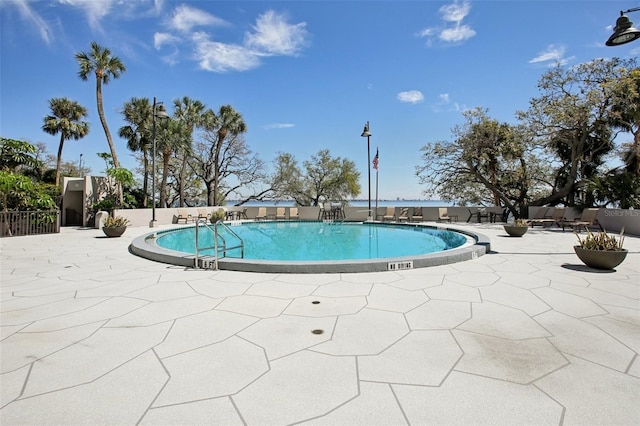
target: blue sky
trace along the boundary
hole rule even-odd
[[[80,153],[95,175],[103,172],[104,163],[95,153],[109,151],[97,114],[94,79],[80,81],[74,53],[89,51],[92,40],[109,49],[127,65],[125,74],[103,87],[106,116],[122,166],[134,169],[137,164],[116,131],[124,123],[118,110],[132,97],[156,98],[168,105],[184,95],[199,100],[214,110],[228,103],[242,114],[248,126],[246,142],[268,164],[281,152],[291,153],[301,162],[325,147],[334,155],[353,160],[361,173],[361,198],[367,198],[367,142],[360,136],[365,122],[370,121],[372,159],[378,147],[380,153],[379,198],[424,198],[413,171],[419,160],[419,148],[432,141],[451,139],[451,128],[462,122],[462,111],[478,106],[487,107],[492,118],[513,123],[515,110],[527,108],[529,98],[539,95],[536,85],[541,75],[558,61],[570,66],[596,58],[631,57],[640,54],[640,41],[617,47],[604,46],[620,11],[639,6],[633,1],[268,1],[59,0],[55,1],[1,0],[0,4],[1,30],[0,97],[0,133],[3,137],[46,143],[49,153],[56,154],[59,139],[40,130],[51,98],[65,96],[88,107],[91,133],[80,141],[66,141],[63,156],[66,161],[79,161]],[[628,14],[631,21],[640,22],[640,12]],[[372,169],[372,197],[375,197],[375,173]]]

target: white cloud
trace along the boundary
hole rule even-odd
[[[270,10],[261,15],[257,18],[256,23],[252,28],[253,32],[245,34],[245,45],[249,48],[266,55],[280,55],[293,56],[298,54],[302,48],[307,45],[307,38],[306,23],[290,24],[286,22],[286,16],[279,14],[274,11]]]
[[[458,43],[469,39],[475,36],[476,32],[471,26],[462,23],[465,17],[469,15],[471,9],[471,5],[469,1],[458,2],[454,1],[453,3],[440,7],[439,11],[442,16],[442,20],[446,23],[443,27],[428,27],[421,30],[416,34],[420,37],[427,38],[427,45],[431,46],[433,42],[433,38],[437,36],[438,39],[447,43]],[[449,26],[448,23],[453,23],[453,26]]]
[[[217,72],[238,71],[244,71],[255,68],[260,65],[260,61],[255,53],[242,46],[211,41],[206,33],[199,32],[194,34],[192,39],[195,44],[195,53],[201,69]]]
[[[77,0],[59,0],[61,4],[64,4],[79,8],[83,10],[87,17],[88,23],[91,28],[98,31],[102,31],[101,20],[110,13],[113,6],[120,3],[119,0],[103,0],[99,1]]]
[[[273,129],[279,129],[290,128],[295,127],[295,124],[289,123],[272,123],[264,126],[264,129],[268,130]]]
[[[169,28],[183,32],[190,32],[194,27],[203,26],[225,26],[229,25],[226,21],[199,9],[188,6],[184,4],[181,4],[174,9],[173,15],[169,23]]]
[[[466,109],[466,107],[456,102],[452,102],[451,98],[449,93],[443,93],[438,95],[439,101],[431,105],[431,109],[436,113],[457,111],[456,112],[462,111]]]
[[[164,58],[165,62],[176,63],[178,58],[178,48],[180,44],[191,44],[194,58],[199,64],[201,69],[214,72],[245,71],[261,66],[261,57],[279,55],[297,55],[307,44],[307,38],[306,23],[289,24],[285,16],[272,11],[268,11],[258,17],[255,25],[251,26],[252,31],[246,33],[242,44],[230,43],[214,40],[206,27],[195,31],[190,36],[186,35],[198,27],[223,26],[230,26],[227,22],[203,11],[186,5],[180,5],[175,8],[171,18],[167,23],[168,31],[154,33],[154,47],[159,50],[163,45],[174,45],[174,51],[171,55]]]
[[[439,10],[442,15],[442,19],[449,22],[453,22],[460,23],[470,12],[471,6],[469,2],[465,1],[461,3],[454,1],[454,3],[447,5],[441,6]]]
[[[422,37],[430,37],[436,34],[437,34],[438,29],[436,28],[425,28],[417,32],[417,36]]]
[[[544,51],[537,53],[539,54],[528,62],[531,63],[535,63],[550,62],[554,64],[559,62],[562,63],[566,62],[564,56],[566,49],[564,46],[550,45]]]
[[[170,65],[174,65],[178,63],[179,53],[180,52],[177,45],[181,40],[180,38],[168,33],[155,32],[154,35],[154,46],[156,50],[160,51],[164,46],[168,46],[172,47],[170,54],[164,54],[162,60],[166,63]]]
[[[440,34],[439,38],[446,42],[459,42],[471,38],[477,34],[472,28],[467,25],[460,25],[453,28],[444,29]]]
[[[155,32],[154,35],[154,47],[158,50],[165,45],[172,45],[180,41],[180,39],[172,34],[167,33]]]
[[[24,20],[28,21],[35,26],[38,32],[45,43],[50,44],[53,40],[53,35],[49,26],[42,17],[31,8],[27,0],[12,0],[7,4],[13,4],[17,8],[20,15]]]
[[[421,91],[415,90],[408,91],[404,91],[397,94],[397,99],[402,102],[415,104],[421,102],[425,99]]]

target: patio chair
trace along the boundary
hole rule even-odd
[[[276,220],[282,220],[286,219],[286,209],[283,207],[278,207],[276,210],[276,214],[275,216]]]
[[[402,207],[404,208],[400,208],[400,212],[398,216],[397,215],[396,220],[400,222],[409,220],[409,215],[408,210],[410,210],[406,207]]]
[[[567,208],[550,208],[547,213],[548,216],[543,218],[532,219],[527,222],[534,228],[536,224],[540,224],[542,226],[552,226],[554,223],[561,227],[561,223],[565,220],[564,216]],[[550,210],[551,214],[549,215]]]
[[[497,221],[506,223],[508,215],[508,209],[500,206],[490,207],[486,208],[486,211],[489,215],[489,221],[492,223],[498,222]]]
[[[444,221],[451,222],[454,217],[456,222],[457,222],[457,216],[455,215],[449,215],[448,212],[448,208],[444,207],[446,208],[439,208],[438,210],[439,212],[437,221],[440,222]]]
[[[318,219],[320,220],[325,219],[332,219],[333,217],[332,207],[330,202],[324,202],[319,205],[320,207],[319,215]]]
[[[567,209],[563,207],[564,208],[555,208],[553,212],[552,217],[553,222],[551,225],[555,224],[559,227],[560,227],[563,220],[565,220],[565,216]]]
[[[413,221],[423,221],[423,218],[422,207],[414,207],[412,210],[412,214],[410,220]]]
[[[177,208],[178,213],[176,222],[179,223],[183,219],[185,224],[192,220],[193,219],[186,209],[182,208]]]
[[[386,212],[383,216],[382,214],[382,221],[393,221],[395,217],[395,208],[393,207],[388,207],[386,208]]]
[[[561,220],[561,226],[564,232],[566,227],[571,227],[575,231],[579,232],[581,228],[588,230],[590,226],[598,226],[602,232],[603,229],[601,225],[597,220],[597,216],[599,209],[595,208],[591,208],[587,209],[584,209],[580,218],[571,220]]]
[[[299,214],[298,209],[297,207],[293,207],[289,209],[289,220],[299,220]]]
[[[204,220],[208,220],[210,216],[206,209],[202,208],[199,208],[198,211],[198,215],[197,220],[204,219]]]
[[[258,210],[255,220],[266,220],[267,218],[267,211],[266,207],[259,207]]]
[[[491,217],[490,212],[486,210],[488,209],[486,208],[479,208],[476,213],[477,223],[482,223],[482,220],[485,219],[490,222]]]
[[[345,216],[345,214],[342,203],[331,203],[331,208],[332,218],[335,219],[343,219]]]
[[[536,212],[533,217],[525,221],[529,224],[529,225],[533,227],[537,224],[543,225],[545,221],[551,220],[549,213],[554,208],[546,207],[540,207]]]

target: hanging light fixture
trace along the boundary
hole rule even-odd
[[[614,28],[614,32],[605,43],[608,46],[616,46],[628,43],[640,38],[640,30],[634,27],[633,24],[625,14],[631,12],[640,11],[640,7],[620,12],[620,16],[617,20]]]
[[[362,132],[361,137],[367,137],[367,143],[368,155],[367,159],[368,177],[368,211],[367,220],[370,221],[374,217],[372,213],[371,204],[371,170],[370,147],[370,140],[371,134],[369,130],[369,121],[367,121]]]

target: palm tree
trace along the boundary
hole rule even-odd
[[[247,131],[247,126],[243,119],[241,114],[233,109],[233,107],[229,105],[224,105],[219,109],[218,118],[217,143],[216,144],[214,158],[214,205],[218,205],[221,200],[218,200],[218,188],[220,184],[220,155],[224,141],[229,134],[238,135]]]
[[[191,142],[187,127],[181,121],[174,119],[167,119],[157,124],[157,129],[156,138],[157,148],[162,155],[163,169],[160,187],[160,207],[167,207],[167,185],[169,173],[169,165],[172,155],[177,152],[184,149],[185,145],[190,145]]]
[[[192,140],[194,128],[200,126],[204,123],[206,106],[198,100],[193,100],[186,96],[181,99],[174,99],[174,117],[185,124],[189,136],[189,140]],[[188,157],[191,153],[191,144],[184,144],[182,151],[182,164],[179,182],[179,203],[180,207],[184,207],[184,192],[185,186],[187,161]]]
[[[121,60],[117,57],[112,55],[109,49],[101,47],[96,41],[91,43],[91,49],[90,53],[80,52],[74,55],[80,67],[78,74],[81,80],[86,81],[90,73],[94,71],[96,78],[96,93],[98,114],[105,133],[110,150],[114,168],[119,168],[119,163],[111,135],[104,115],[102,89],[102,83],[107,84],[111,78],[117,79],[126,69]]]
[[[57,157],[55,181],[57,187],[60,183],[60,172],[62,161],[62,154],[64,142],[69,139],[79,140],[89,133],[89,123],[81,120],[88,115],[87,109],[76,101],[72,101],[66,98],[53,98],[49,100],[49,106],[51,111],[51,115],[47,115],[44,119],[42,130],[52,135],[60,134],[60,140]]]
[[[152,122],[152,107],[148,98],[140,98],[132,97],[130,101],[126,102],[121,112],[126,122],[131,124],[119,128],[119,136],[127,140],[127,147],[134,152],[142,152],[143,156],[143,167],[144,171],[143,186],[143,192],[146,196],[143,200],[143,206],[147,208],[148,202],[149,159],[149,151],[152,146],[152,136],[151,132]]]

